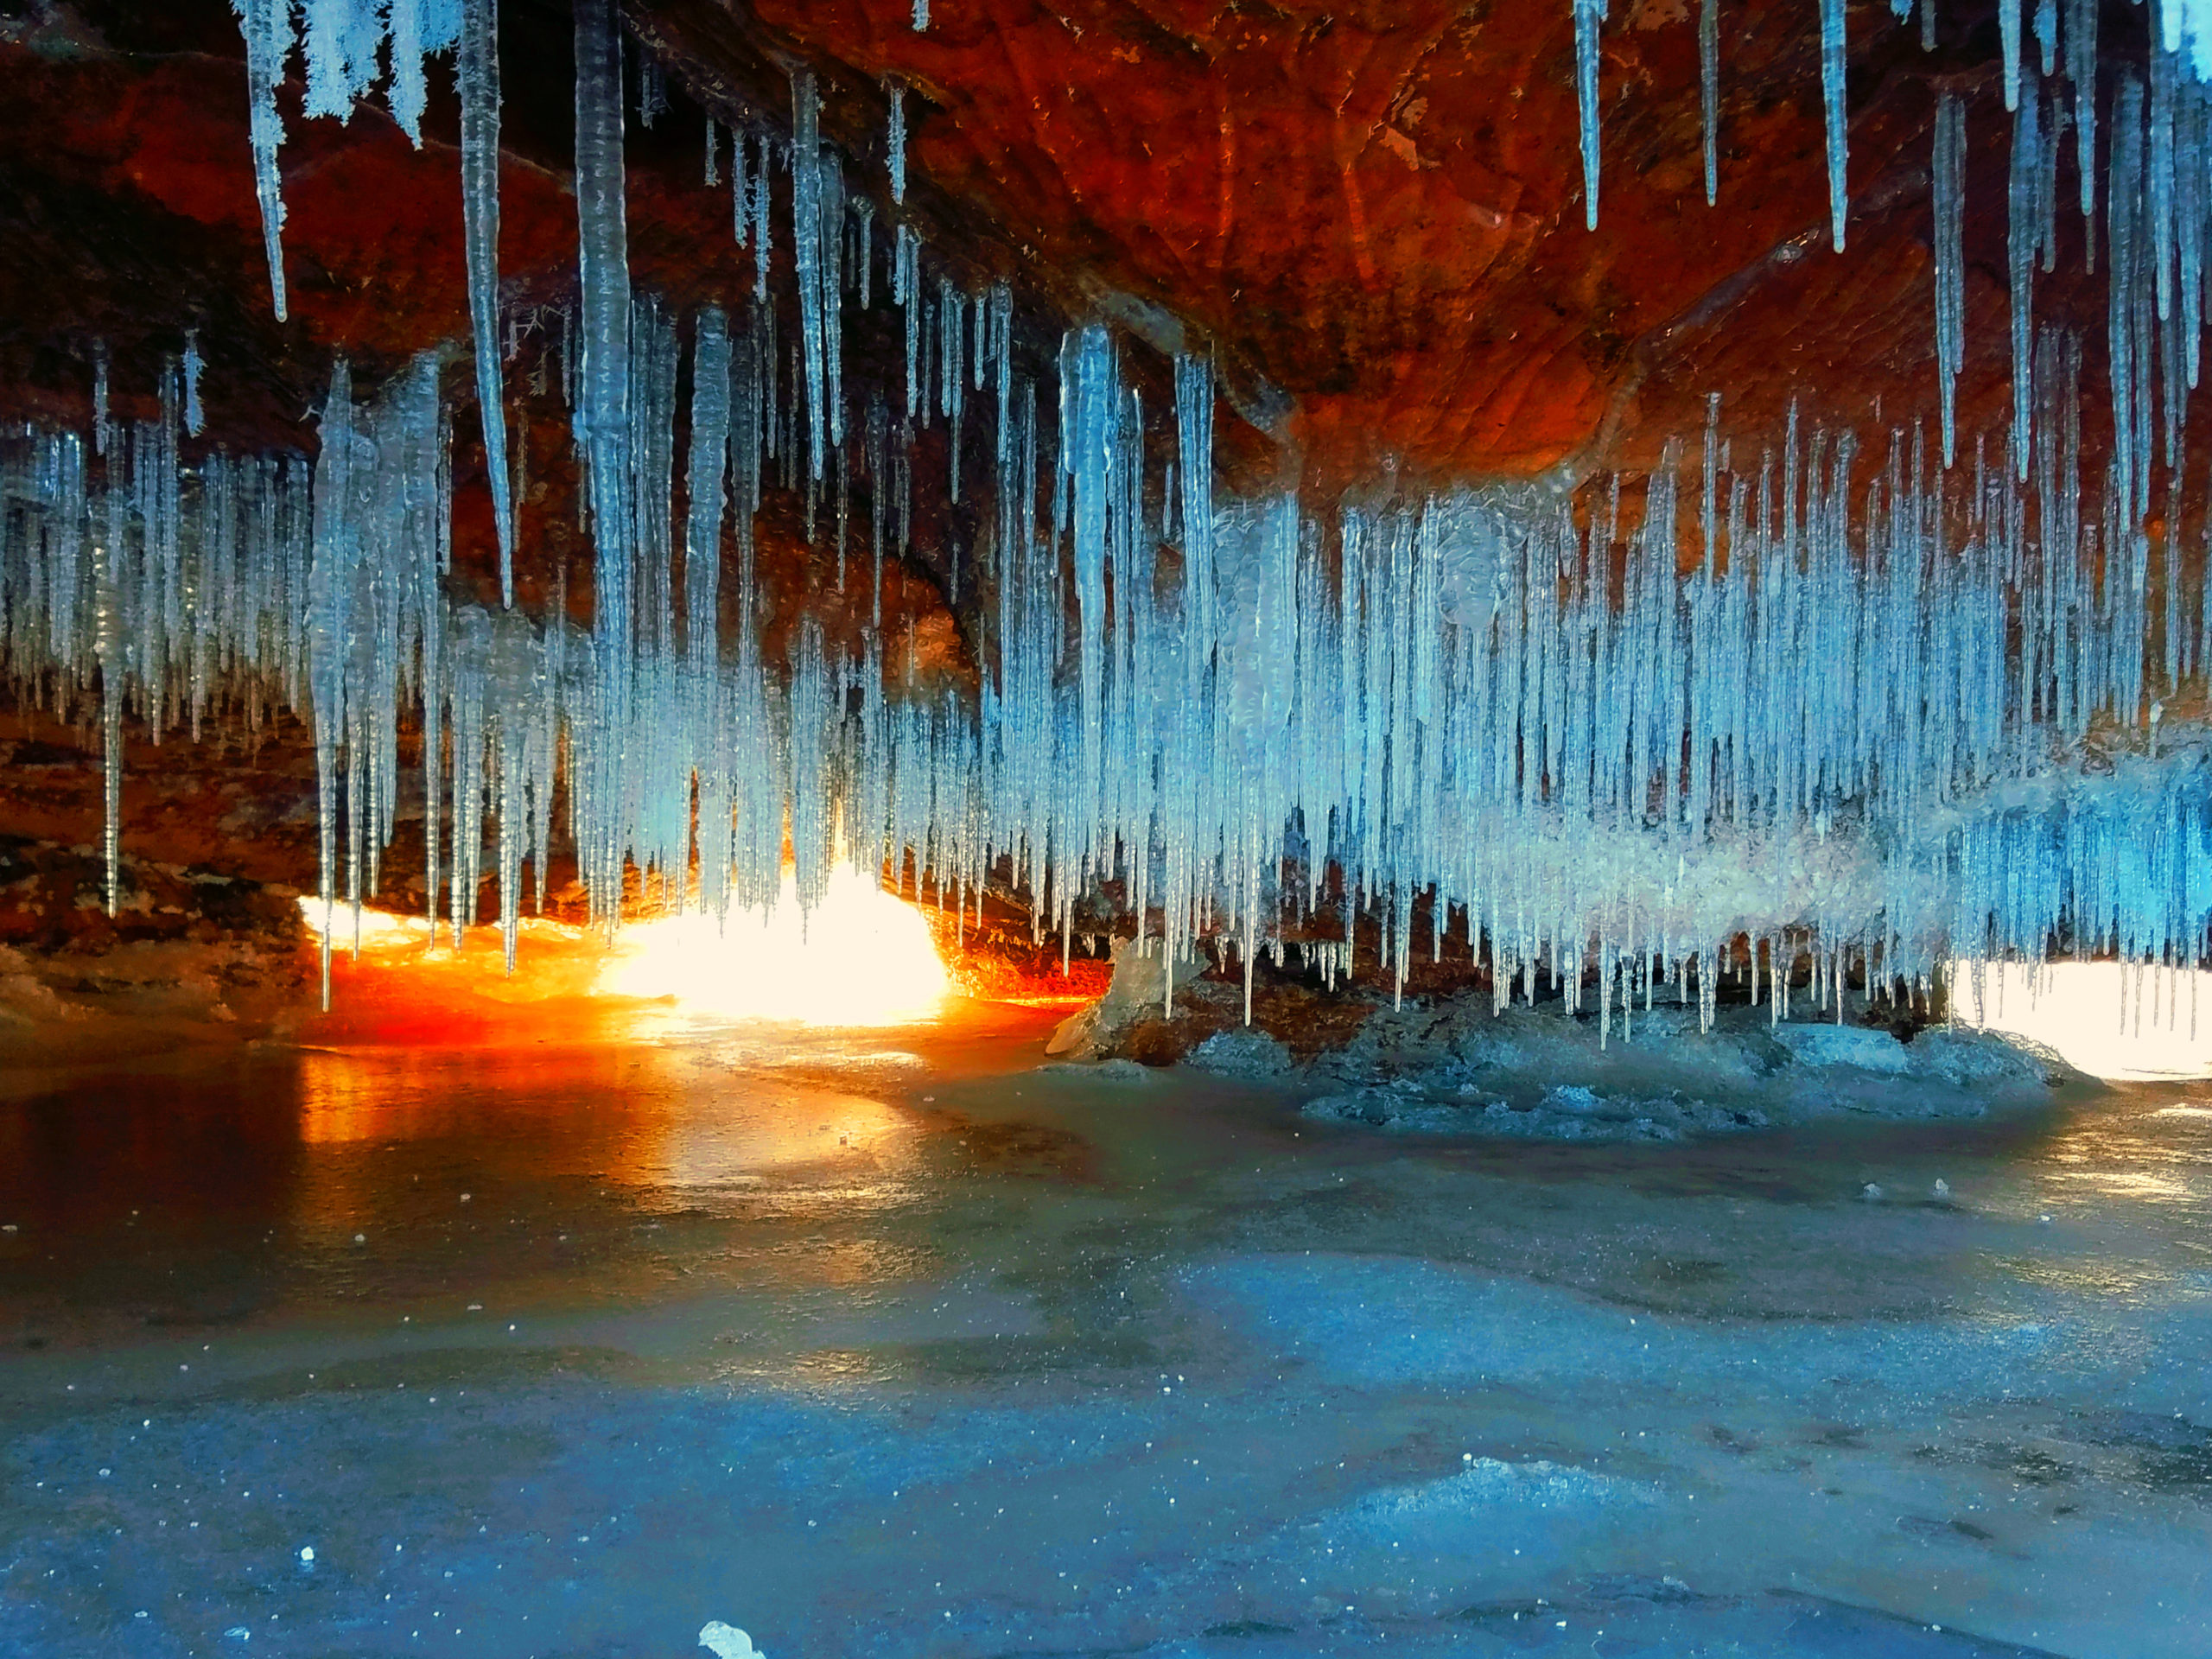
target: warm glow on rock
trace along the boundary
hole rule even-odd
[[[625,927],[597,984],[601,994],[640,998],[673,998],[684,1013],[707,1017],[849,1027],[894,1025],[934,1018],[951,986],[926,921],[915,909],[848,870],[837,872],[823,902],[803,918],[791,876],[786,874],[779,903],[766,912],[733,911],[726,923],[693,913]]]
[[[334,950],[378,950],[407,945],[424,947],[433,944],[430,921],[422,915],[404,915],[364,906],[358,912],[343,901],[327,911],[321,898],[304,894],[297,900],[302,918],[311,937],[320,938],[327,928]]]

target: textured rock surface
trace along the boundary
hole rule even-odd
[[[2003,113],[1994,3],[1943,6],[1936,51],[1881,5],[1849,8],[1852,216],[1847,255],[1828,249],[1817,28],[1810,8],[1723,8],[1719,206],[1703,201],[1695,5],[1658,0],[1614,8],[1603,37],[1604,163],[1599,230],[1584,229],[1569,5],[1281,4],[1262,9],[1130,0],[971,0],[912,31],[904,0],[639,0],[632,14],[683,57],[730,56],[733,32],[845,70],[849,97],[873,99],[877,76],[907,84],[913,162],[963,216],[997,232],[1070,307],[1098,306],[1164,344],[1187,321],[1217,353],[1243,413],[1287,441],[1291,464],[1335,485],[1402,461],[1419,474],[1507,476],[1656,464],[1665,439],[1700,430],[1707,391],[1726,391],[1732,428],[1758,435],[1777,429],[1793,395],[1832,420],[1933,415],[1929,135],[1938,86],[1969,99],[1968,358],[1961,404],[1968,429],[2005,395]],[[2108,7],[2103,48],[2116,60],[2140,60],[2142,12]],[[2102,296],[2043,286],[2037,307],[2100,321]]]

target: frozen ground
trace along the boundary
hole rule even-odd
[[[681,1656],[712,1618],[744,1627],[770,1657],[1115,1652],[1262,1659],[1313,1653],[2203,1656],[2212,1614],[2212,1096],[2177,1087],[2070,1096],[2043,1111],[1977,1122],[1832,1124],[1663,1145],[1565,1145],[1393,1135],[1300,1116],[1301,1095],[1206,1075],[1023,1071],[1044,1025],[784,1046],[677,1030],[664,1046],[522,1053],[276,1054],[67,1084],[1,1107],[0,1654]]]

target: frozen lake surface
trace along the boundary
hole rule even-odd
[[[1663,1146],[1568,1146],[1410,1137],[1300,1117],[1296,1099],[1213,1077],[1030,1070],[1050,1017],[999,1014],[938,1031],[781,1039],[677,1027],[632,1046],[245,1053],[22,1088],[1,1105],[0,1652],[11,1656],[686,1656],[709,1619],[741,1626],[772,1659],[1106,1652],[1255,1659],[1319,1653],[2190,1656],[2212,1646],[2212,1092],[2177,1085],[2088,1093],[2002,1122],[1804,1128]]]

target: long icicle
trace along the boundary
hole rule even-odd
[[[1833,244],[1838,252],[1845,249],[1847,212],[1847,113],[1846,106],[1847,22],[1845,0],[1820,0],[1821,44],[1821,73]]]
[[[596,808],[592,844],[578,849],[594,900],[619,909],[624,842],[615,814],[623,795],[622,741],[630,724],[633,663],[631,455],[629,439],[631,288],[627,263],[623,84],[614,0],[575,0],[575,194],[578,207],[583,350],[575,423],[588,468],[594,550],[594,623],[605,728],[615,736],[592,756],[580,793]]]
[[[1966,131],[1963,104],[1955,93],[1947,90],[1940,96],[1936,113],[1932,173],[1936,359],[1943,465],[1948,470],[1955,461],[1955,383],[1963,365],[1964,277],[1962,239]]]
[[[232,0],[246,47],[251,141],[254,161],[256,185],[276,319],[280,321],[288,320],[288,303],[281,232],[286,216],[276,154],[285,135],[275,97],[294,38],[290,0]]]
[[[457,67],[461,118],[461,164],[466,252],[477,386],[487,486],[492,495],[499,557],[501,603],[509,609],[513,604],[514,505],[510,484],[499,324],[499,178],[501,94],[498,46],[498,0],[463,0]]]
[[[1607,0],[1573,0],[1580,149],[1586,197],[1586,229],[1595,231],[1599,213],[1600,156],[1599,150],[1599,29],[1606,15]]]
[[[1719,0],[1701,0],[1699,29],[1702,141],[1706,198],[1708,207],[1717,204],[1718,165],[1719,50],[1718,19]]]

